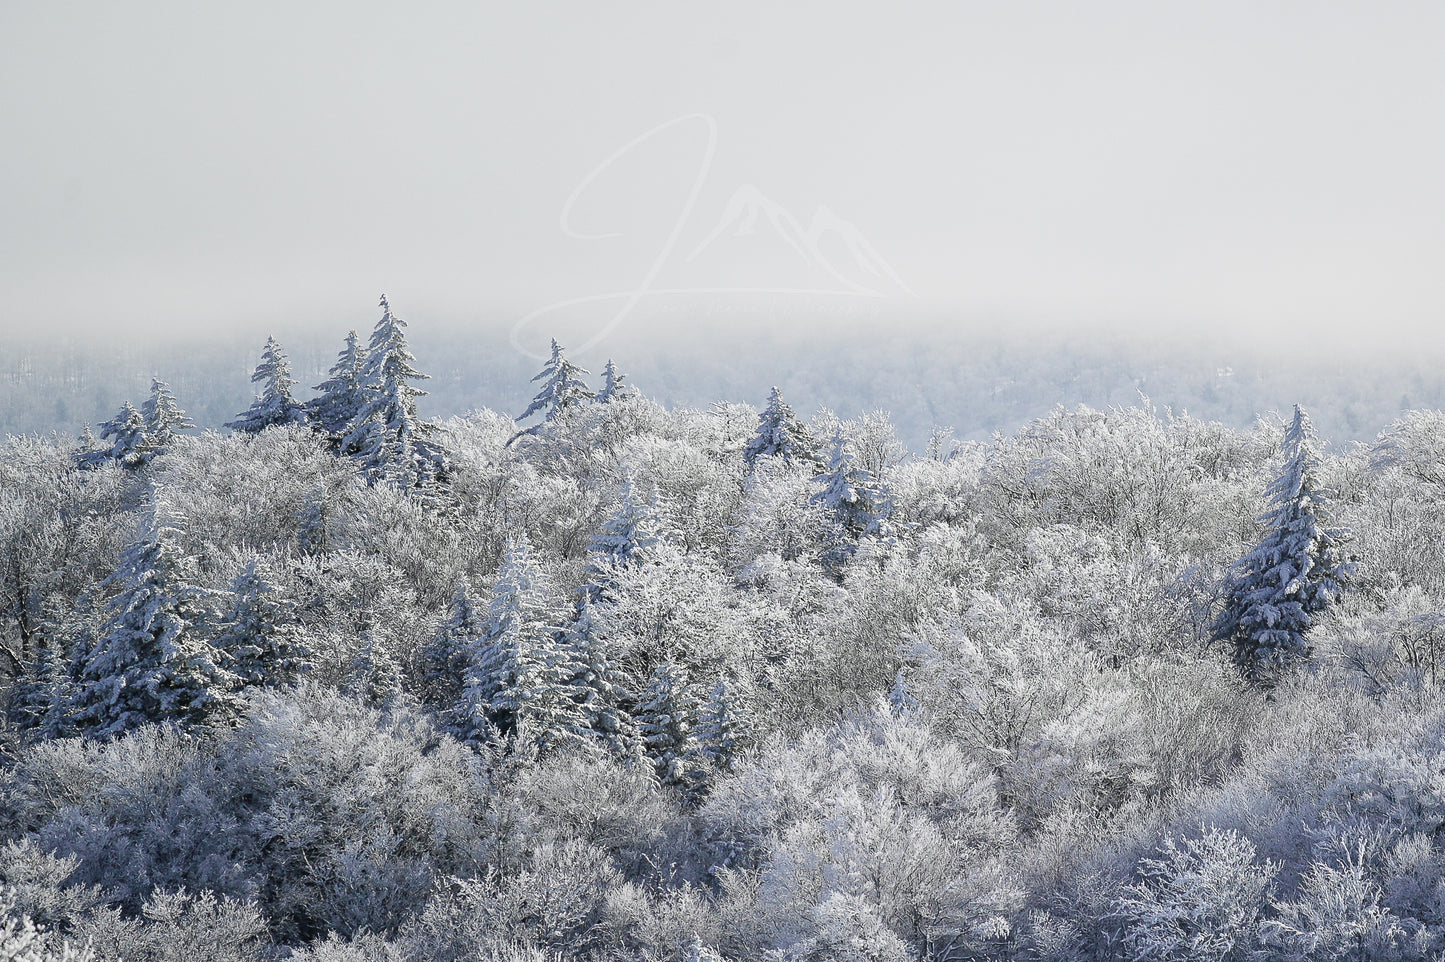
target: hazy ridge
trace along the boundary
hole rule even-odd
[[[721,400],[761,405],[774,384],[808,416],[823,406],[846,418],[874,410],[888,411],[901,439],[918,451],[936,427],[953,428],[957,438],[982,440],[997,432],[1009,433],[1058,405],[1103,408],[1137,403],[1141,392],[1159,407],[1240,428],[1301,402],[1313,412],[1321,437],[1336,443],[1370,439],[1405,410],[1445,407],[1445,388],[1433,350],[1411,356],[1351,356],[1242,347],[1233,342],[1145,341],[1119,334],[1036,332],[938,334],[905,328],[890,337],[846,322],[830,331],[747,320],[739,325],[713,323],[649,331],[621,331],[577,359],[596,374],[610,356],[646,395],[672,407],[704,407]],[[250,404],[250,377],[265,335],[253,333],[167,339],[141,337],[121,343],[100,339],[47,341],[25,333],[0,338],[0,434],[75,432],[109,418],[125,399],[141,402],[154,375],[167,381],[200,428],[217,428]],[[437,419],[485,408],[515,416],[526,403],[536,360],[513,348],[502,325],[476,329],[412,321],[411,337],[421,370],[431,375],[420,410]],[[305,396],[334,360],[346,329],[277,331]],[[364,331],[370,324],[363,315],[351,325]]]

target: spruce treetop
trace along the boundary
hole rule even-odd
[[[492,727],[510,734],[519,718],[528,716],[531,697],[526,688],[551,660],[555,614],[550,603],[544,572],[534,556],[525,533],[509,538],[480,637],[468,646],[464,659],[463,693],[452,713],[461,739],[477,743]],[[550,667],[544,672],[550,679]]]
[[[393,313],[384,294],[379,301],[384,313],[373,331],[363,370],[364,400],[340,446],[360,459],[369,484],[383,482],[409,488],[429,486],[444,465],[444,455],[431,441],[438,428],[419,417],[415,398],[427,394],[408,382],[429,377],[416,369],[405,338],[405,322]]]
[[[654,484],[651,498],[639,497],[635,475],[629,469],[624,476],[620,494],[619,506],[603,524],[590,543],[589,550],[597,560],[621,564],[629,563],[644,555],[664,538],[666,523],[664,513],[659,505],[660,495]]]
[[[260,361],[251,377],[251,382],[264,385],[249,409],[224,426],[243,433],[257,433],[267,427],[305,422],[305,408],[293,396],[292,389],[297,382],[290,374],[289,359],[273,336],[268,336]]]
[[[327,379],[314,388],[319,394],[307,404],[313,419],[320,429],[337,438],[346,433],[350,424],[355,420],[366,400],[366,372],[367,350],[354,329],[347,333],[344,347],[329,370]]]
[[[301,642],[295,602],[287,598],[273,582],[260,559],[253,556],[231,584],[231,605],[221,620],[221,628],[213,644],[227,659],[227,666],[241,685],[280,685],[290,683],[310,668],[305,647]]]
[[[828,468],[813,477],[815,483],[822,488],[811,499],[835,515],[853,537],[885,534],[885,523],[891,506],[884,486],[866,469],[861,467],[851,445],[839,430],[832,440]]]
[[[1270,685],[1284,669],[1309,657],[1313,650],[1306,639],[1318,616],[1328,609],[1353,581],[1357,565],[1346,557],[1343,547],[1350,539],[1349,531],[1334,526],[1329,492],[1318,485],[1318,460],[1311,421],[1298,404],[1283,439],[1281,472],[1266,490],[1271,508],[1258,519],[1268,526],[1262,542],[1236,564],[1225,587],[1224,605],[1211,626],[1214,639],[1233,643],[1236,664],[1252,679]]]
[[[101,585],[121,588],[108,605],[109,621],[83,659],[76,718],[87,735],[112,737],[148,722],[171,720],[187,726],[230,711],[237,680],[226,670],[223,657],[204,639],[204,626],[213,613],[209,593],[194,584],[191,559],[180,551],[177,531],[159,504],[145,536],[126,551],[117,570]]]
[[[635,717],[648,756],[653,759],[657,777],[664,784],[685,787],[693,780],[694,773],[688,765],[698,749],[694,732],[697,723],[700,705],[685,664],[669,657],[658,664],[647,687],[640,697]]]
[[[117,414],[102,424],[99,436],[101,440],[113,440],[110,449],[101,453],[129,467],[135,467],[148,461],[149,446],[147,442],[144,418],[127,399]]]
[[[532,382],[543,381],[543,386],[528,407],[516,420],[523,421],[539,412],[544,412],[543,421],[539,424],[519,432],[512,440],[524,435],[537,433],[543,425],[551,422],[561,413],[594,399],[595,395],[587,386],[582,376],[591,373],[567,359],[562,348],[554,337],[551,342],[551,356],[539,373],[532,378]]]
[[[768,406],[760,416],[757,432],[744,450],[744,460],[750,471],[760,457],[769,456],[777,457],[790,467],[801,464],[820,469],[823,464],[817,453],[817,445],[806,425],[783,399],[781,390],[775,386],[771,389]]]
[[[159,378],[152,378],[151,396],[143,404],[141,410],[148,444],[154,450],[163,449],[171,444],[179,431],[194,427],[193,423],[179,406],[167,383]]]
[[[626,398],[634,396],[637,390],[631,385],[625,383],[627,376],[618,372],[612,359],[607,360],[603,373],[603,387],[595,396],[595,402],[605,404]]]
[[[404,334],[408,324],[391,310],[387,297],[383,294],[378,302],[384,314],[374,327],[367,351],[363,379],[372,386],[393,382],[401,385],[410,380],[428,379],[429,376],[414,368],[415,357],[410,353]],[[426,392],[407,385],[406,389],[409,397],[425,396]]]

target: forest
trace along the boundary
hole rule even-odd
[[[1239,429],[1138,401],[1110,408],[1064,407],[986,440],[957,440],[941,429],[910,451],[885,413],[799,415],[782,384],[757,403],[666,408],[609,361],[596,376],[554,343],[518,416],[488,410],[431,422],[417,408],[427,378],[386,298],[369,339],[352,332],[308,398],[274,338],[261,349],[253,403],[219,431],[198,431],[165,380],[84,435],[11,435],[0,458],[0,904],[0,959],[373,962],[589,959],[660,962],[984,960],[1429,960],[1445,955],[1445,413],[1413,410],[1361,443],[1327,447],[1300,406]]]

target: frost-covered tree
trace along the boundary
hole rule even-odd
[[[465,740],[478,743],[492,727],[507,735],[522,725],[530,725],[543,745],[553,743],[580,725],[582,711],[573,697],[576,669],[558,637],[557,620],[542,570],[524,535],[509,540],[482,632],[467,654],[463,693],[454,713],[458,735]]]
[[[33,665],[15,687],[16,711],[25,726],[44,739],[60,738],[75,734],[74,714],[79,698],[79,690],[74,677],[74,661],[65,638],[47,636],[39,646]]]
[[[860,539],[871,536],[887,537],[890,530],[888,520],[891,509],[891,501],[886,487],[858,463],[857,457],[841,432],[835,432],[828,467],[812,479],[820,488],[810,500],[817,504],[834,520],[835,536],[826,557],[835,563],[852,556]]]
[[[164,452],[174,441],[179,431],[194,427],[194,424],[180,407],[166,382],[153,377],[150,397],[142,404],[141,413],[144,424],[145,442],[150,456]]]
[[[1115,917],[1124,923],[1124,941],[1134,959],[1175,962],[1258,958],[1260,930],[1259,922],[1279,871],[1279,864],[1259,860],[1253,843],[1235,832],[1210,828],[1198,839],[1186,838],[1183,845],[1168,837],[1156,858],[1144,858],[1139,865],[1139,881],[1126,887],[1116,906]]]
[[[671,658],[666,658],[657,665],[647,687],[640,697],[635,715],[647,755],[652,759],[659,779],[664,784],[687,787],[694,778],[688,764],[698,750],[694,731],[698,721],[699,705],[685,665]]]
[[[150,396],[138,412],[129,401],[124,402],[119,412],[109,420],[101,424],[100,439],[111,444],[90,450],[84,450],[75,458],[79,467],[89,469],[97,468],[108,460],[133,468],[145,465],[155,456],[164,452],[173,443],[178,431],[195,426],[177,403],[165,381],[153,378]]]
[[[735,761],[748,742],[748,726],[745,716],[738,713],[736,688],[723,677],[716,684],[702,707],[695,732],[700,754],[710,763],[723,772],[731,771]]]
[[[109,445],[85,452],[78,456],[77,462],[80,467],[94,469],[110,459],[126,467],[138,467],[149,461],[149,446],[147,442],[144,418],[127,399],[123,404],[119,412],[109,420],[102,423],[99,437],[101,441],[111,441]]]
[[[408,382],[430,377],[417,370],[405,338],[405,322],[393,313],[384,294],[379,301],[384,314],[372,332],[364,370],[365,400],[342,443],[343,450],[354,451],[369,484],[386,483],[401,487],[428,487],[443,468],[443,456],[436,441],[437,427],[419,417],[415,399],[426,394]]]
[[[361,344],[356,330],[348,331],[344,346],[328,373],[328,378],[314,389],[320,393],[306,404],[311,421],[338,444],[349,433],[350,427],[360,414],[367,401],[366,380],[367,348]]]
[[[97,962],[95,953],[90,945],[76,945],[53,930],[51,926],[39,923],[17,906],[18,888],[11,883],[0,892],[0,958],[8,962]]]
[[[1235,662],[1250,678],[1269,684],[1287,667],[1309,657],[1312,649],[1306,637],[1319,615],[1329,608],[1352,582],[1357,565],[1344,555],[1349,531],[1334,526],[1329,492],[1319,486],[1317,475],[1319,460],[1308,415],[1298,405],[1284,437],[1282,471],[1266,490],[1272,508],[1259,519],[1268,526],[1264,539],[1235,565],[1224,588],[1223,607],[1211,626],[1214,639],[1233,644]]]
[[[617,757],[630,761],[642,758],[641,737],[628,706],[632,703],[634,682],[611,652],[597,620],[596,609],[589,598],[584,595],[576,617],[565,633],[563,643],[569,650],[574,672],[572,683],[575,700],[580,704],[582,725],[577,731],[578,736],[589,734],[598,739]]]
[[[360,642],[353,656],[342,688],[343,692],[365,705],[384,706],[391,704],[404,689],[402,667],[385,647],[376,643],[374,632],[369,629],[362,632]]]
[[[585,591],[594,598],[602,596],[612,582],[618,568],[645,560],[664,539],[668,520],[658,504],[659,497],[655,487],[651,499],[639,498],[635,477],[629,471],[624,478],[618,507],[603,524],[589,544],[589,562],[584,575],[586,579]]]
[[[260,361],[250,380],[262,386],[249,409],[224,426],[239,432],[255,434],[269,427],[306,422],[306,408],[293,397],[292,389],[297,383],[290,373],[289,359],[274,338],[268,336]]]
[[[525,435],[535,434],[562,413],[593,399],[596,395],[587,386],[582,376],[591,373],[567,359],[560,344],[554,338],[551,342],[551,356],[539,373],[532,378],[532,382],[543,381],[543,386],[528,407],[516,420],[522,421],[538,413],[543,412],[543,422],[519,432],[510,439],[508,444]]]
[[[637,390],[631,385],[625,383],[626,376],[618,372],[613,360],[609,359],[605,365],[603,373],[603,387],[596,395],[594,399],[596,403],[606,404],[634,396]]]
[[[241,685],[281,686],[291,684],[310,667],[305,646],[301,640],[296,607],[266,575],[258,560],[253,557],[231,584],[232,601],[229,609],[221,619],[219,632],[213,644],[227,658],[227,667]]]
[[[185,725],[199,724],[231,711],[236,680],[224,667],[224,657],[206,641],[206,626],[212,615],[209,593],[195,584],[194,561],[180,550],[177,529],[156,518],[143,538],[124,553],[119,567],[101,586],[118,586],[119,592],[108,604],[109,620],[83,659],[76,721],[87,736],[108,738],[149,722],[172,721]]]
[[[486,628],[486,610],[476,601],[465,581],[457,585],[444,618],[423,652],[424,669],[423,676],[427,702],[445,710],[457,704],[463,692],[463,680],[467,667],[468,654],[484,636]]]
[[[682,956],[682,962],[723,962],[723,957],[711,947],[704,945],[698,936],[694,934],[686,946]]]
[[[509,712],[518,730],[524,728],[534,735],[538,747],[547,750],[578,742],[587,721],[581,691],[576,683],[581,673],[572,648],[566,644],[562,632],[555,628],[543,638],[544,644],[526,664],[519,662],[520,670],[511,689],[504,689],[498,702],[498,714],[505,717]]]
[[[784,400],[780,389],[775,386],[771,391],[767,408],[760,416],[756,433],[744,450],[743,457],[750,472],[760,457],[768,456],[780,458],[788,466],[805,465],[816,470],[824,466],[817,449],[817,445],[807,426]]]

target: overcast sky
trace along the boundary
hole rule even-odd
[[[665,308],[719,324],[733,301],[764,301],[774,312],[866,301],[878,316],[928,316],[974,330],[1023,321],[1136,325],[1154,330],[1313,330],[1400,342],[1445,320],[1445,4],[1225,3],[716,3],[73,3],[9,0],[0,9],[0,269],[10,329],[285,327],[309,319],[369,324],[381,290],[410,318],[520,328],[531,339],[562,323],[590,335]]]

